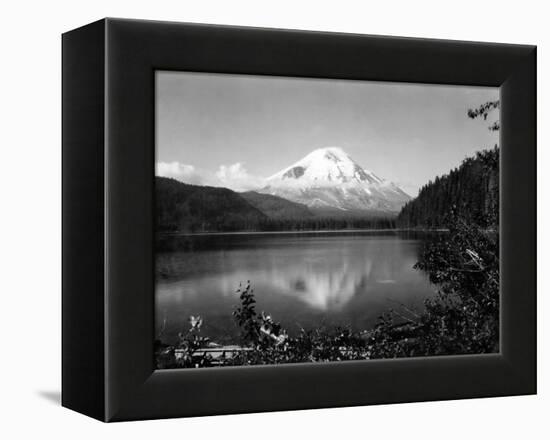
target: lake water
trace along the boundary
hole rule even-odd
[[[349,325],[356,330],[372,328],[381,314],[391,308],[399,309],[401,303],[412,309],[422,310],[424,299],[433,295],[435,291],[424,273],[414,269],[423,238],[418,233],[378,232],[356,232],[268,234],[250,234],[183,236],[170,238],[171,250],[156,253],[156,321],[157,331],[164,327],[162,338],[165,342],[174,343],[177,339],[177,333],[189,328],[188,321],[189,315],[201,315],[205,321],[201,333],[220,343],[238,343],[238,330],[233,321],[232,312],[239,302],[239,297],[235,292],[240,283],[251,281],[257,301],[256,308],[269,314],[292,334],[300,329],[321,326]]]

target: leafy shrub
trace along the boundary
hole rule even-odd
[[[412,356],[489,353],[498,352],[499,336],[499,249],[498,234],[482,228],[474,224],[468,224],[459,218],[449,223],[450,233],[427,245],[415,267],[428,273],[431,282],[438,286],[439,292],[437,298],[426,300],[424,313],[405,322],[394,312],[389,312],[382,317],[372,336],[372,358]]]
[[[366,349],[365,340],[360,334],[354,333],[347,329],[336,328],[331,330],[320,328],[313,330],[306,330],[302,329],[297,337],[290,337],[285,329],[270,316],[263,313],[257,314],[255,308],[255,301],[250,282],[243,288],[239,287],[237,291],[240,297],[240,305],[233,313],[236,323],[240,327],[242,344],[250,349],[240,352],[226,363],[236,365],[268,364],[306,362],[319,362],[349,359],[366,359]]]

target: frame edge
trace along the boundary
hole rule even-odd
[[[62,34],[62,402],[63,406],[99,420],[105,421],[104,350],[104,183],[104,91],[105,19]]]

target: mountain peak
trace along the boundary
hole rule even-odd
[[[292,165],[269,177],[266,182],[267,184],[260,192],[276,195],[313,207],[333,208],[341,210],[378,210],[397,211],[410,197],[394,184],[380,178],[370,171],[366,170],[351,158],[341,147],[331,146],[314,150]]]
[[[371,172],[365,170],[359,165],[340,147],[326,147],[314,150],[296,163],[274,175],[268,179],[268,184],[273,181],[284,181],[291,185],[298,180],[304,183],[333,186],[344,184],[383,183],[383,180],[378,177]]]
[[[326,147],[315,149],[305,157],[313,156],[312,157],[325,155],[327,159],[328,158],[349,158],[348,154],[340,147],[333,146]]]

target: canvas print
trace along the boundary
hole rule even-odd
[[[185,72],[156,71],[155,100],[156,159],[155,182],[155,361],[157,369],[242,366],[454,355],[482,355],[499,352],[499,88]]]

